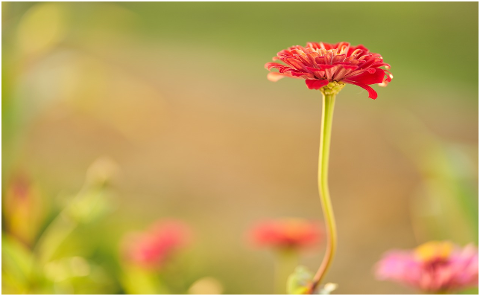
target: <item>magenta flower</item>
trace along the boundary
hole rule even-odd
[[[190,239],[190,230],[185,224],[179,221],[168,220],[166,221],[159,221],[153,224],[147,231],[140,233],[132,233],[127,236],[124,243],[124,251],[125,259],[130,263],[148,269],[160,269],[165,263],[174,253],[187,244]]]
[[[320,242],[322,238],[322,231],[319,223],[309,221],[300,219],[280,219],[261,222],[251,229],[250,238],[255,245],[265,247],[271,247],[279,249],[299,249],[307,247],[314,246]]]
[[[455,292],[466,288],[478,286],[478,249],[472,245],[468,245],[463,248],[458,247],[448,242],[429,242],[411,251],[391,251],[385,254],[376,267],[376,275],[379,280],[390,280],[408,285],[426,293],[442,293]]]
[[[363,45],[353,46],[346,42],[342,42],[335,44],[310,42],[304,47],[297,45],[281,51],[272,60],[280,60],[287,65],[283,65],[275,62],[266,63],[265,66],[269,71],[273,68],[278,69],[279,72],[270,72],[267,77],[272,81],[276,81],[284,77],[300,78],[304,79],[308,88],[317,90],[327,85],[331,82],[335,82],[342,85],[346,83],[356,85],[361,87],[368,91],[370,99],[377,99],[377,93],[368,85],[377,84],[385,87],[392,78],[391,72],[380,67],[390,68],[389,64],[383,62],[382,55],[375,53],[371,53]]]

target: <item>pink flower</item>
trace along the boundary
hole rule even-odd
[[[270,72],[267,77],[272,81],[276,81],[284,77],[301,78],[305,79],[308,88],[317,90],[327,85],[331,82],[336,82],[342,84],[347,83],[359,86],[368,91],[370,99],[377,99],[377,93],[368,85],[377,84],[384,86],[393,78],[390,71],[379,68],[381,67],[390,68],[389,64],[384,63],[381,55],[376,53],[371,53],[363,45],[353,46],[346,42],[342,42],[335,44],[310,42],[304,47],[297,45],[281,51],[272,60],[280,60],[287,65],[283,65],[275,62],[266,63],[265,66],[269,71],[273,68],[278,69],[278,72]]]
[[[465,288],[478,286],[478,252],[477,248],[470,244],[462,249],[448,242],[429,242],[411,251],[391,251],[385,254],[376,267],[376,275],[378,279],[396,281],[418,289],[426,293],[442,293],[459,291]]]
[[[257,224],[250,232],[250,237],[254,244],[258,246],[263,246],[284,249],[298,249],[316,245],[321,241],[322,235],[322,231],[320,225],[317,223],[300,219],[284,219],[278,220],[265,221]]]
[[[178,250],[186,245],[190,238],[190,232],[188,227],[182,222],[171,220],[159,221],[155,223],[146,231],[142,233],[134,233],[130,234],[126,237],[124,249],[126,260],[129,262],[144,268],[151,269],[156,269],[161,268],[168,259]]]

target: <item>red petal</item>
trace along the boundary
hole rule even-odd
[[[333,49],[335,45],[335,44],[326,43],[322,42],[319,43],[321,48],[325,48],[327,50]]]
[[[300,77],[304,75],[308,75],[313,76],[313,74],[305,72],[296,71],[292,70],[293,71],[288,71],[284,73],[290,72],[288,73],[290,74],[294,77]]]
[[[365,54],[369,52],[369,50],[365,47],[362,45],[357,45],[359,46],[354,46],[349,48],[347,55],[348,56],[350,56],[356,49],[360,49],[364,52],[362,53]]]
[[[352,65],[348,63],[338,63],[335,65],[340,65],[344,68],[348,70],[355,70],[359,67],[358,66]]]
[[[306,46],[314,49],[320,49],[321,47],[319,43],[317,42],[308,42]]]
[[[310,71],[324,71],[324,70],[320,68],[318,68],[308,67],[307,65],[306,69]]]
[[[381,83],[383,82],[385,74],[384,70],[376,68],[375,71],[369,70],[374,68],[370,68],[366,71],[356,76],[347,76],[346,79],[352,81],[354,81],[358,83],[367,85]]]
[[[265,64],[265,68],[268,70],[271,70],[272,68],[276,68],[278,69],[286,67],[287,66],[278,63],[272,62],[270,62]]]
[[[305,80],[306,84],[309,89],[315,89],[317,90],[326,85],[329,83],[328,80]]]
[[[335,55],[332,61],[332,64],[339,64],[343,62],[346,57],[346,55],[344,54],[338,54],[336,55]]]
[[[389,72],[391,71],[386,70],[384,71],[389,73],[386,75],[386,79],[381,83],[377,85],[382,86],[387,86],[388,83],[391,82],[391,81],[393,77],[393,75]]]
[[[375,100],[377,97],[378,96],[375,90],[369,86],[361,83],[355,82],[357,81],[343,80],[343,82],[351,84],[356,85],[363,88],[368,91],[369,95],[369,99],[370,98]]]
[[[331,69],[332,68],[336,66],[337,65],[325,64],[318,64],[318,66],[320,69],[321,70]]]
[[[337,48],[341,48],[339,47],[344,46],[349,47],[350,45],[350,43],[346,42],[340,42],[336,44],[332,47]]]

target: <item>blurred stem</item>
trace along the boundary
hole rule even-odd
[[[47,263],[51,260],[55,253],[61,245],[75,229],[79,225],[79,221],[72,217],[71,210],[75,203],[77,201],[87,194],[88,186],[84,185],[78,194],[70,202],[46,228],[39,238],[33,251],[37,259],[35,260],[31,276],[34,279],[44,273],[43,269],[46,263]],[[30,290],[35,291],[36,287],[38,283],[33,279],[30,286]]]
[[[74,221],[63,212],[61,212],[46,229],[40,238],[37,246],[35,250],[40,262],[42,265],[50,261],[53,255],[61,244],[69,235],[73,231],[78,224]]]
[[[298,253],[293,249],[290,248],[286,249],[282,249],[277,252],[277,256],[275,272],[275,294],[287,294],[287,281],[289,276],[294,272],[295,268],[298,264]]]
[[[29,293],[36,293],[36,290],[40,284],[40,279],[44,273],[43,269],[46,263],[50,261],[53,255],[61,244],[76,227],[76,223],[67,216],[64,209],[47,227],[40,237],[33,251],[37,258],[34,262],[30,275],[31,279],[29,289],[30,289]]]
[[[58,215],[47,227],[38,240],[34,251],[40,264],[44,264],[50,261],[59,247],[78,226],[90,222],[93,215],[98,214],[98,208],[101,204],[104,192],[107,187],[107,182],[92,182],[87,180],[75,197],[71,199]]]
[[[313,294],[315,290],[325,275],[333,259],[335,252],[337,241],[336,229],[333,211],[330,198],[328,186],[328,165],[332,124],[335,101],[335,94],[323,94],[323,100],[322,119],[320,139],[318,175],[318,185],[322,207],[327,228],[327,243],[326,252],[320,267],[314,277],[308,293]]]
[[[77,195],[59,214],[47,227],[40,237],[34,250],[38,258],[40,264],[42,265],[48,262],[52,257],[58,248],[78,225],[78,222],[73,219],[70,214],[71,208],[75,201],[81,198],[87,191],[85,184]]]

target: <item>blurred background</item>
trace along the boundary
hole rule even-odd
[[[183,293],[199,279],[207,277],[206,291],[216,293],[273,293],[275,259],[270,251],[251,247],[244,235],[258,220],[285,217],[323,220],[316,182],[319,133],[322,105],[320,92],[308,90],[302,80],[284,79],[275,83],[267,81],[264,65],[283,48],[312,41],[361,43],[392,65],[393,81],[385,88],[375,87],[379,99],[372,101],[365,90],[349,85],[338,96],[334,118],[329,183],[338,225],[339,250],[326,280],[339,284],[336,294],[415,293],[412,289],[374,279],[373,267],[387,249],[410,249],[428,240],[449,240],[457,244],[478,243],[478,3],[152,3],[2,3],[2,97],[3,293],[138,293],[127,285],[121,247],[127,233],[144,230],[159,219],[178,219],[191,227],[191,242],[178,258],[174,276],[180,282],[169,293]],[[302,264],[316,271],[324,251],[323,246],[302,256]]]

